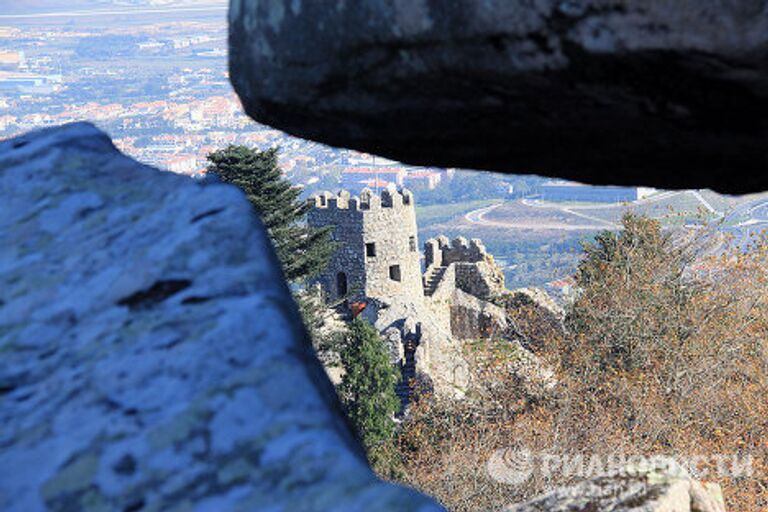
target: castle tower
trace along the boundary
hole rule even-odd
[[[325,191],[309,199],[311,207],[308,213],[308,223],[314,227],[333,226],[332,239],[337,245],[328,266],[318,280],[331,301],[345,296],[353,300],[406,296],[414,300],[422,299],[424,295],[418,246],[414,199],[410,191],[391,187],[382,191],[381,195],[374,194],[370,189],[364,189],[359,197],[350,197],[348,192],[342,191],[337,196]]]

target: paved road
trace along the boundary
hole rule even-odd
[[[703,204],[705,208],[716,216],[721,218],[725,216],[724,212],[719,211],[714,208],[698,191],[694,190],[689,190],[688,193],[691,194]]]
[[[664,191],[651,196],[629,203],[633,205],[642,205],[649,204],[673,197],[685,193],[680,191]],[[607,203],[603,204],[593,204],[573,205],[566,207],[572,210],[586,209],[590,210],[611,209],[621,205],[621,203]],[[547,208],[554,208],[561,209],[565,207],[556,203],[546,202],[535,200],[524,199],[520,202],[528,206]]]
[[[595,224],[570,224],[553,221],[541,220],[543,221],[529,220],[513,220],[497,221],[486,219],[485,216],[495,209],[503,205],[505,203],[500,203],[468,212],[464,217],[469,223],[486,227],[494,227],[524,229],[547,230],[586,231],[593,231],[606,229],[610,223],[597,219],[601,223]]]
[[[618,225],[609,221],[583,213],[578,212],[579,208],[573,207],[563,207],[561,210],[562,212],[586,219],[593,222],[596,222],[603,225],[603,228],[618,229]]]
[[[486,215],[502,205],[503,202],[469,212],[465,215],[465,219],[470,223],[487,227],[499,227],[523,229],[550,229],[574,231],[591,231],[609,229],[620,229],[619,224],[588,214],[581,210],[590,210],[613,209],[622,206],[615,203],[607,204],[563,205],[535,200],[522,199],[521,203],[528,207],[554,210],[567,215],[578,217],[588,222],[576,224],[563,223],[555,221],[517,220],[512,219],[503,221],[486,219]],[[687,191],[666,191],[629,203],[630,206],[642,206],[668,199],[684,194],[690,194],[696,199],[710,212],[720,218],[724,217],[724,213],[716,209],[698,191],[689,190]],[[765,207],[765,215],[768,220],[768,200],[761,205]]]
[[[768,202],[764,199],[760,199],[755,201],[737,206],[726,218],[726,221],[730,221],[733,225],[723,228],[723,231],[733,236],[733,244],[744,248],[748,246],[768,228]]]
[[[750,225],[760,223],[768,223],[768,201],[760,200],[756,202],[748,204],[743,216],[748,219],[738,225],[744,225],[748,224]]]

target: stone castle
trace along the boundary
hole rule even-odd
[[[331,299],[348,297],[352,300],[370,298],[378,298],[405,295],[420,299],[424,296],[417,238],[417,229],[413,196],[408,190],[399,192],[386,188],[379,196],[368,189],[364,189],[359,197],[351,197],[345,190],[336,195],[326,192],[312,197],[313,206],[308,213],[308,222],[314,226],[335,226],[331,237],[338,245],[325,272],[319,277],[322,287]]]
[[[506,326],[504,311],[487,300],[504,291],[504,276],[479,239],[468,241],[460,236],[452,241],[443,236],[425,241],[423,271],[418,241],[414,196],[409,190],[390,187],[377,194],[365,188],[357,198],[344,191],[335,194],[324,192],[311,197],[308,221],[314,227],[333,226],[331,238],[337,245],[328,266],[317,279],[329,303],[340,301],[365,305],[362,315],[378,328],[389,345],[392,359],[402,370],[401,396],[406,400],[415,379],[425,383],[437,393],[460,397],[468,384],[467,364],[461,353],[461,341],[491,336]]]

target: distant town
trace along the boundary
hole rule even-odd
[[[142,162],[176,173],[199,176],[206,172],[208,154],[233,143],[262,148],[281,146],[280,165],[291,180],[309,194],[317,190],[345,188],[355,193],[366,187],[376,190],[391,184],[416,190],[422,205],[469,199],[461,195],[461,187],[449,191],[449,182],[462,170],[414,167],[352,151],[337,149],[297,139],[248,119],[229,82],[227,64],[226,2],[198,0],[101,0],[72,13],[48,13],[37,15],[4,14],[0,7],[0,140],[29,130],[84,120],[92,121],[111,136],[120,150]],[[524,197],[558,188],[540,178],[489,174],[471,199]],[[628,198],[636,195],[632,190],[600,192],[594,188],[588,193],[595,198]],[[557,196],[584,193],[571,185]],[[175,6],[179,11],[173,16],[168,16],[164,6]],[[30,3],[44,10],[45,0]]]
[[[312,190],[323,187],[358,190],[364,187],[381,188],[390,183],[434,191],[453,170],[414,168],[352,151],[339,150],[293,138],[273,129],[256,124],[246,116],[228,81],[226,39],[225,4],[220,2],[209,10],[186,13],[187,20],[163,20],[139,10],[129,15],[96,14],[92,16],[0,17],[0,138],[8,138],[29,130],[83,120],[92,121],[111,135],[119,149],[145,163],[174,172],[195,176],[205,173],[207,155],[232,143],[265,148],[277,145],[281,146],[281,166],[296,184]],[[154,0],[145,2],[121,2],[114,5],[163,6],[180,2]],[[102,23],[104,18],[130,19],[128,23]]]

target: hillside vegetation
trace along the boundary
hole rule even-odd
[[[604,232],[585,245],[575,278],[579,291],[562,324],[530,322],[532,309],[518,306],[508,312],[519,323],[524,341],[555,370],[559,383],[555,394],[530,396],[508,368],[517,356],[513,347],[503,340],[474,343],[468,350],[473,362],[473,388],[465,401],[440,401],[425,397],[415,406],[401,427],[396,450],[403,467],[395,474],[405,482],[439,498],[451,511],[498,509],[579,477],[562,473],[534,476],[513,485],[492,480],[485,465],[497,449],[512,448],[525,452],[592,456],[631,455],[668,455],[684,459],[700,457],[701,464],[696,469],[723,487],[729,511],[765,510],[768,505],[768,339],[768,238],[758,236],[746,247],[733,247],[718,257],[707,256],[711,233],[699,230],[695,235],[673,236],[656,220],[629,214],[623,218],[621,233]],[[714,461],[721,457],[751,460],[751,476],[719,471]]]

